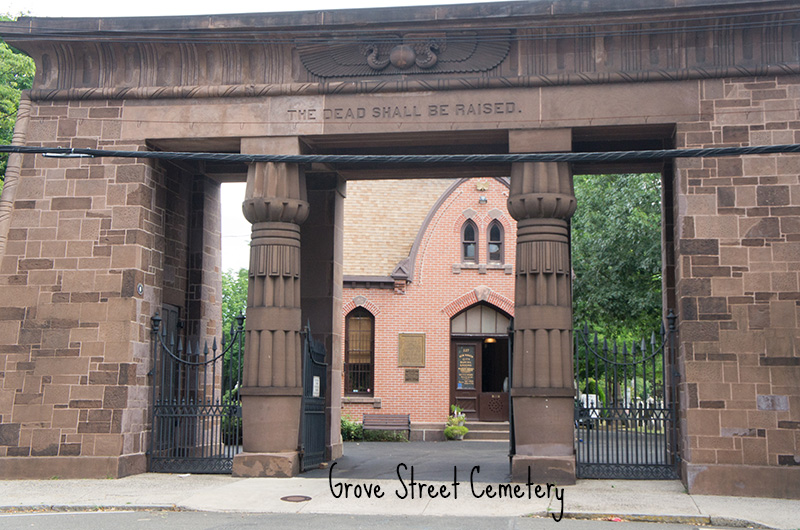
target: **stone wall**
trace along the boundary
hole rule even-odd
[[[150,419],[150,318],[161,306],[162,299],[186,309],[191,249],[199,240],[189,241],[189,227],[200,222],[199,251],[205,258],[192,261],[192,271],[202,270],[206,284],[187,300],[197,299],[198,315],[214,322],[208,332],[218,331],[219,256],[218,185],[168,166],[163,167],[135,159],[59,159],[25,155],[11,215],[9,237],[0,267],[0,454],[1,477],[117,476],[144,471]],[[145,144],[120,140],[121,102],[94,101],[90,102],[33,102],[27,145],[145,150]],[[206,213],[205,220],[190,219],[194,200]]]
[[[676,269],[680,344],[678,366],[680,370],[681,427],[683,435],[684,479],[692,492],[731,493],[766,496],[800,496],[800,355],[797,348],[800,254],[800,155],[764,155],[723,158],[685,159],[676,161],[675,182]],[[701,119],[677,125],[677,147],[684,148],[800,143],[800,124],[796,109],[800,99],[800,85],[796,78],[764,78],[703,81],[700,101]]]

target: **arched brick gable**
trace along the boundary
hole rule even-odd
[[[374,316],[378,315],[380,313],[380,309],[372,302],[364,296],[358,295],[343,305],[342,312],[343,315],[347,315],[353,310],[358,307],[363,307]]]
[[[463,310],[479,302],[484,301],[513,316],[514,312],[514,301],[492,290],[486,286],[480,286],[461,296],[443,308],[442,310],[450,319]]]

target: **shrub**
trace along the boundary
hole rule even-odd
[[[444,430],[445,437],[450,440],[451,440],[463,437],[468,431],[468,427],[457,425],[448,425]]]
[[[352,420],[345,416],[341,416],[341,433],[343,441],[356,441],[364,439],[364,432],[361,424]]]
[[[406,442],[408,439],[405,431],[394,431],[372,430],[363,431],[363,437],[364,441],[398,442]]]

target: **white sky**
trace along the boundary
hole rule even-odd
[[[296,0],[280,2],[273,0],[237,0],[226,2],[215,0],[170,1],[161,0],[109,1],[87,0],[72,2],[61,0],[0,0],[0,14],[25,14],[38,17],[114,17],[137,16],[167,16],[180,15],[322,10],[361,8],[380,8],[398,6],[460,4],[497,2],[502,0]],[[222,270],[245,268],[249,265],[250,224],[245,220],[241,212],[241,206],[244,196],[244,184],[225,184],[222,188]]]

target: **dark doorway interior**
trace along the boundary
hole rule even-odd
[[[508,337],[487,337],[483,339],[477,338],[453,338],[452,344],[451,373],[451,403],[460,406],[469,420],[492,421],[508,421]]]

